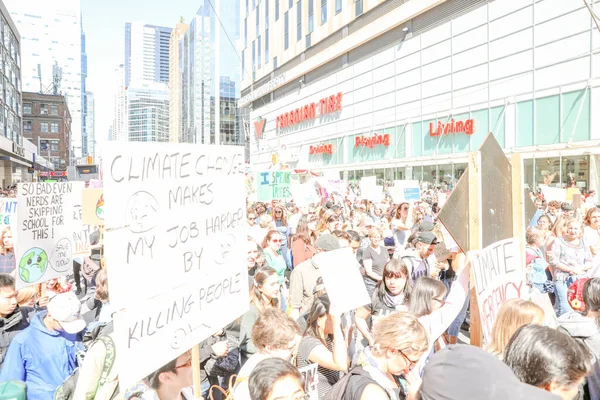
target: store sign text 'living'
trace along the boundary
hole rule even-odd
[[[465,121],[455,121],[453,118],[449,123],[445,123],[438,121],[436,128],[433,122],[430,123],[430,136],[434,136],[432,137],[456,133],[466,133],[468,136],[474,133],[474,119],[469,119]]]
[[[276,128],[286,128],[299,123],[316,118],[317,114],[317,103],[313,102],[302,107],[296,108],[296,109],[282,114],[276,118]],[[341,92],[336,95],[332,95],[322,99],[318,102],[320,115],[324,115],[338,111],[342,109],[342,94]]]

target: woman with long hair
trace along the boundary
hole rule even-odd
[[[427,331],[414,315],[406,312],[397,312],[377,320],[374,331],[374,341],[372,346],[366,348],[359,353],[353,368],[342,398],[348,398],[366,400],[415,399],[417,395],[420,385],[419,369],[417,367],[419,361],[426,353],[430,346]],[[402,376],[406,381],[406,391],[400,381]],[[365,373],[370,379],[365,380]]]
[[[585,223],[583,239],[586,247],[588,247],[593,257],[593,269],[590,273],[590,277],[595,277],[598,275],[600,267],[600,208],[595,207],[588,210],[584,219],[584,225]]]
[[[287,220],[285,207],[280,204],[276,204],[273,209],[273,218],[276,229],[281,235],[282,237],[281,249],[280,250],[286,262],[287,268],[291,268],[292,264],[291,264],[289,252],[290,236],[290,228]]]
[[[256,271],[254,277],[254,284],[250,292],[250,306],[248,311],[241,317],[240,332],[240,347],[243,361],[247,360],[252,354],[256,353],[256,348],[251,339],[252,328],[261,313],[270,308],[277,308],[279,299],[280,291],[279,277],[276,271],[272,267],[264,266]]]
[[[527,228],[526,235],[526,252],[525,257],[526,261],[527,283],[531,286],[536,288],[542,293],[553,292],[553,290],[548,288],[548,286],[552,287],[551,274],[549,278],[547,274],[548,263],[544,254],[543,249],[545,241],[545,233],[542,228],[535,226],[531,226]]]
[[[14,251],[14,245],[12,237],[12,231],[10,226],[5,226],[2,230],[0,234],[0,273],[12,273],[16,267],[16,263]]]
[[[520,327],[531,323],[540,325],[543,324],[545,315],[543,309],[533,302],[520,299],[510,299],[500,307],[491,334],[491,340],[485,349],[500,359],[502,359],[504,351],[508,343],[514,334]]]
[[[401,255],[405,249],[407,239],[411,232],[411,229],[413,225],[412,220],[409,216],[409,212],[410,206],[408,202],[403,202],[397,207],[392,220],[392,230],[394,231],[395,243],[395,256]]]
[[[339,218],[333,215],[325,214],[321,220],[317,228],[318,235],[328,234],[332,234],[331,233],[336,230],[339,224]]]
[[[371,303],[357,309],[355,313],[355,323],[358,330],[367,341],[370,347],[374,344],[374,337],[372,332],[372,328],[378,318],[385,316],[398,311],[406,311],[410,295],[409,276],[408,268],[402,260],[396,259],[391,259],[385,266],[383,272],[383,280],[378,283],[372,297]]]
[[[322,399],[339,379],[342,371],[348,370],[348,351],[341,324],[341,314],[332,309],[330,299],[325,293],[315,298],[306,321],[306,328],[299,346],[296,361],[298,369],[314,363],[318,364],[317,372],[318,376],[318,388],[319,398]]]
[[[586,248],[582,237],[582,223],[574,219],[569,219],[566,223],[566,234],[555,240],[552,246],[552,255],[549,261],[555,270],[554,278],[556,302],[555,303],[555,309],[557,317],[572,310],[567,298],[568,287],[577,280],[584,277],[592,267],[592,257],[589,248]]]
[[[316,249],[314,247],[314,242],[316,239],[314,232],[309,229],[309,215],[303,215],[300,219],[297,226],[296,233],[291,240],[291,250],[293,265],[294,268],[301,263],[311,258],[316,253]]]
[[[281,247],[283,239],[281,234],[276,230],[270,230],[266,235],[262,243],[263,254],[265,259],[266,265],[274,269],[279,276],[280,284],[283,284],[285,277],[285,270],[287,269],[287,265],[281,251]]]
[[[376,286],[382,279],[382,274],[385,266],[390,258],[387,249],[383,246],[381,244],[383,237],[381,229],[374,227],[369,232],[369,246],[363,250],[362,259],[365,272],[364,279],[365,285],[370,296],[372,296]]]

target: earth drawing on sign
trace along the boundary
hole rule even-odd
[[[31,248],[24,254],[19,263],[19,275],[24,282],[31,283],[39,281],[47,270],[48,262],[48,257],[45,251],[39,248]]]

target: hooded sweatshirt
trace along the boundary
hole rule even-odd
[[[35,310],[31,308],[20,307],[22,308],[16,308],[14,312],[5,318],[0,318],[0,370],[1,368],[7,351],[10,344],[16,335],[25,329],[29,326],[29,322]]]
[[[8,349],[0,375],[0,382],[11,380],[17,380],[24,381],[27,385],[27,400],[51,400],[56,390],[77,367],[76,355],[78,340],[78,335],[73,335],[57,331],[51,331],[43,324],[43,318],[47,315],[47,311],[39,312],[33,317],[30,326],[15,336]]]
[[[592,369],[587,378],[590,394],[592,399],[600,399],[600,329],[596,322],[593,318],[586,317],[578,312],[574,311],[562,315],[558,318],[561,327],[568,332],[571,336],[584,342],[592,353],[593,357]]]

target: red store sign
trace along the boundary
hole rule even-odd
[[[312,144],[309,148],[309,154],[312,155],[323,154],[327,154],[332,155],[333,151],[333,145],[331,144],[321,144],[313,147]]]
[[[372,148],[377,145],[382,145],[386,146],[386,147],[390,145],[390,134],[376,134],[370,137],[364,136],[355,136],[355,147],[367,147]]]
[[[276,121],[276,128],[285,128],[308,120],[315,119],[317,115],[317,103],[313,102],[313,103],[308,104],[277,116]],[[324,115],[338,111],[342,109],[342,99],[343,95],[341,92],[322,99],[318,102],[320,115]]]
[[[437,128],[434,128],[434,122],[430,123],[430,136],[434,137],[444,135],[456,133],[466,133],[468,136],[474,133],[474,119],[469,119],[465,121],[455,121],[453,118],[449,123],[445,123],[438,121]]]

